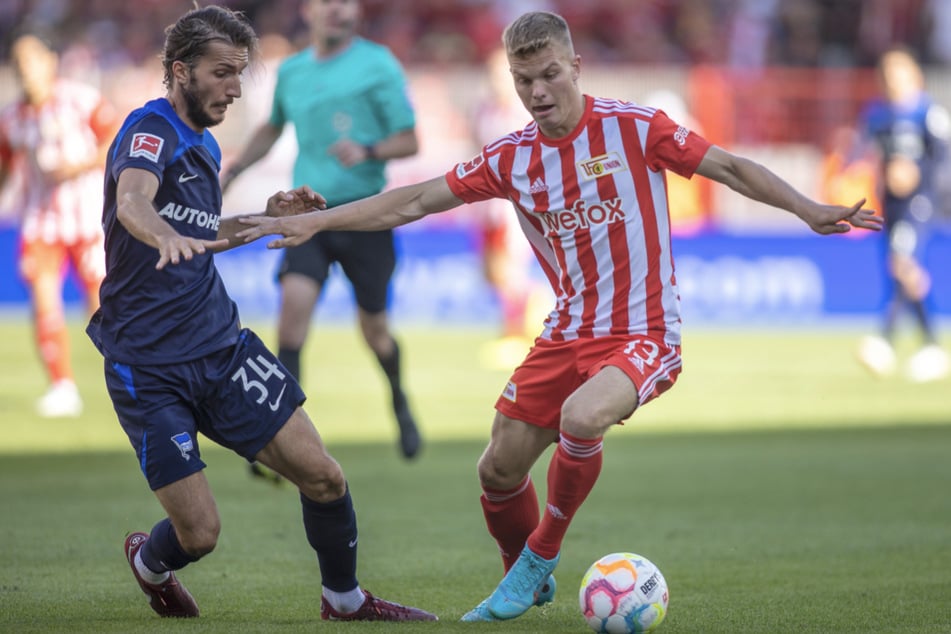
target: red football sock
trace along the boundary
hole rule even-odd
[[[527,538],[538,525],[540,515],[536,492],[531,477],[527,476],[515,489],[504,491],[483,488],[483,494],[480,499],[489,534],[497,541],[505,572],[507,572],[516,561],[524,546]]]
[[[559,553],[564,536],[573,517],[593,488],[601,471],[603,438],[589,439],[576,438],[563,433],[549,465],[547,503],[539,525],[527,540],[527,544],[534,553],[546,559],[552,559]]]
[[[69,337],[61,306],[57,305],[59,309],[40,312],[36,315],[35,334],[40,357],[51,383],[55,383],[62,380],[73,380],[70,355]]]

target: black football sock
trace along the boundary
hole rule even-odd
[[[300,360],[301,350],[279,347],[278,355],[278,359],[297,381],[300,382]]]
[[[191,555],[183,550],[171,521],[167,517],[154,526],[148,539],[140,551],[142,560],[146,567],[157,573],[172,570],[178,570],[199,559]]]
[[[308,541],[316,552],[322,579],[322,585],[336,592],[347,592],[359,586],[356,575],[357,555],[357,524],[349,489],[340,499],[327,503],[319,503],[310,499],[301,493],[304,526]]]
[[[931,323],[930,317],[923,300],[909,301],[910,307],[922,333],[925,344],[933,344],[937,343],[937,338]]]
[[[402,391],[401,384],[400,359],[400,349],[397,341],[393,338],[393,349],[388,357],[377,356],[378,361],[385,374],[390,386],[393,398],[394,406],[397,409],[405,404],[405,396]]]

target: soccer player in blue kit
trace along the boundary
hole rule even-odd
[[[922,70],[910,52],[900,47],[884,52],[879,61],[878,70],[884,98],[870,103],[863,114],[861,126],[867,142],[874,147],[881,164],[881,184],[885,229],[885,266],[890,295],[885,311],[880,336],[864,337],[859,350],[859,360],[876,375],[884,376],[893,372],[896,361],[893,345],[898,318],[903,310],[910,312],[921,335],[922,346],[908,361],[906,372],[909,379],[918,383],[944,378],[951,369],[948,354],[940,346],[928,305],[932,279],[925,265],[925,256],[940,210],[937,188],[948,167],[948,144],[951,133],[951,119],[945,109],[931,100],[925,91]]]
[[[119,420],[136,451],[144,475],[167,515],[148,534],[136,532],[127,536],[124,549],[133,573],[155,612],[164,617],[197,617],[198,606],[173,573],[215,549],[221,525],[199,450],[198,432],[249,460],[258,460],[299,487],[306,537],[317,554],[322,583],[321,618],[333,620],[436,621],[431,613],[379,599],[361,588],[356,577],[357,524],[347,482],[339,464],[330,456],[301,405],[306,398],[297,382],[252,331],[241,327],[236,309],[215,267],[212,253],[237,245],[238,220],[221,216],[220,149],[207,128],[223,122],[229,104],[241,96],[241,76],[257,49],[257,36],[242,15],[214,5],[190,11],[167,29],[163,58],[167,94],[130,113],[111,146],[106,170],[103,221],[106,238],[107,274],[101,288],[101,306],[86,330],[103,355],[107,388]],[[324,204],[324,199],[305,186],[269,197],[265,214],[275,216],[302,212]]]

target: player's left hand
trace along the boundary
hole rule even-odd
[[[290,216],[313,211],[317,209],[325,209],[327,205],[326,199],[321,195],[313,191],[310,187],[305,185],[287,192],[281,191],[274,194],[268,199],[265,212],[267,216],[274,217]]]
[[[301,245],[318,231],[313,222],[316,212],[300,215],[278,217],[260,216],[262,215],[238,217],[238,221],[248,227],[236,233],[235,237],[241,239],[246,243],[251,242],[264,236],[277,234],[284,237],[268,242],[267,248],[274,249]]]
[[[328,153],[333,156],[345,167],[352,167],[367,160],[368,159],[366,147],[349,139],[341,139],[328,148]]]
[[[817,205],[802,217],[816,233],[825,235],[837,233],[846,233],[853,227],[877,231],[882,230],[883,218],[873,210],[862,208],[867,200],[863,198],[851,207],[847,207],[836,205]]]

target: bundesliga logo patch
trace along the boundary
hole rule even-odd
[[[508,382],[501,396],[514,403],[517,399],[517,387],[513,382]]]
[[[462,179],[479,168],[485,160],[481,153],[468,162],[457,164],[456,173],[457,178]]]
[[[158,161],[164,142],[163,138],[152,134],[144,133],[138,133],[133,136],[129,156],[132,158],[141,157],[146,158],[154,162]]]

